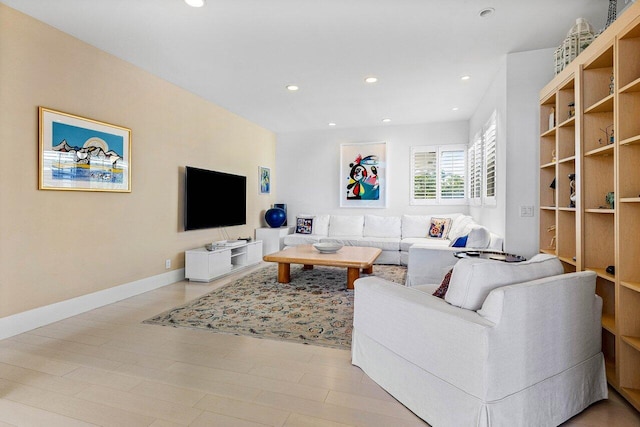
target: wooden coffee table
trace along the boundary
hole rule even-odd
[[[312,245],[301,245],[263,256],[263,260],[269,262],[278,262],[278,283],[290,283],[290,264],[303,264],[303,269],[312,269],[314,265],[321,265],[347,268],[347,289],[354,289],[354,281],[359,278],[361,268],[363,273],[370,274],[373,272],[373,263],[381,253],[381,249],[369,247],[345,246],[335,253],[321,253],[315,249]]]

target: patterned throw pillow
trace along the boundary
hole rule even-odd
[[[451,218],[431,218],[430,226],[428,232],[427,237],[437,239],[446,239],[448,236],[449,230],[451,226]]]
[[[447,273],[443,279],[442,283],[441,284],[432,295],[437,297],[440,298],[444,299],[446,293],[448,289],[453,269],[452,269],[447,272]]]
[[[295,233],[300,234],[312,234],[313,222],[313,218],[306,218],[298,217],[296,220],[296,228]]]

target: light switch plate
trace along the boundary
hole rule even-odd
[[[532,206],[520,206],[520,216],[523,217],[533,217],[534,215],[534,207]]]

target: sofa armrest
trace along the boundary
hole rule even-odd
[[[376,277],[368,277],[355,280],[354,328],[359,334],[363,334],[420,368],[425,370],[452,384],[464,385],[465,391],[477,395],[483,390],[486,379],[484,370],[489,349],[488,334],[495,324],[472,311],[463,309],[450,305],[443,300],[414,288],[410,288]]]
[[[498,251],[503,251],[504,249],[504,239],[498,235],[492,232],[490,232],[490,243],[487,249]]]
[[[487,362],[485,368],[489,376],[489,387],[492,391],[488,398],[498,398],[526,386],[562,372],[601,352],[601,323],[602,301],[595,293],[596,274],[589,271],[567,274],[563,274],[498,288],[490,292],[478,314],[496,323],[488,337],[491,348],[491,357]],[[509,377],[509,382],[500,379]]]
[[[409,249],[409,254],[407,270],[406,286],[413,286],[425,284],[440,284],[446,272],[455,265],[458,259],[453,256],[454,252],[464,250],[464,248],[442,247],[438,248],[422,246],[419,244],[414,244]]]

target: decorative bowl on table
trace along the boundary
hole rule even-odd
[[[321,253],[334,253],[341,249],[343,246],[342,244],[327,242],[321,242],[319,243],[315,243],[314,242],[313,247]]]

